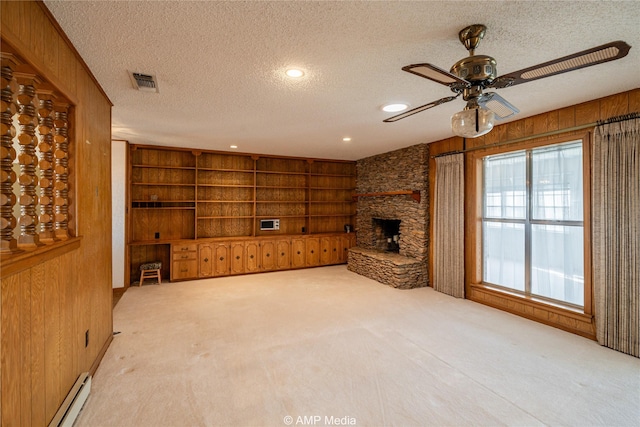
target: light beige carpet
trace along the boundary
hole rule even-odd
[[[129,288],[114,310],[114,330],[118,332],[94,377],[91,395],[76,426],[273,426],[302,425],[419,426],[514,425],[613,426],[640,425],[640,359],[607,349],[592,341],[491,308],[441,294],[430,288],[397,290],[347,271],[346,265]]]

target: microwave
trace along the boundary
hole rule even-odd
[[[260,230],[279,230],[279,219],[261,219],[260,222]]]

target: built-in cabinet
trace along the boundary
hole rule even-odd
[[[129,150],[128,236],[129,248],[129,282],[137,279],[139,264],[154,260],[163,261],[163,276],[178,280],[345,263],[346,225],[354,230],[355,212],[354,194],[356,174],[355,162],[180,149],[151,146],[130,145]],[[261,220],[279,219],[279,230],[261,230]]]
[[[227,240],[200,239],[198,244],[179,242],[171,243],[171,280],[176,281],[279,270],[283,270],[345,263],[348,249],[355,245],[355,233],[344,233],[314,237],[308,236],[269,238],[255,238],[247,240],[235,238],[231,241]]]

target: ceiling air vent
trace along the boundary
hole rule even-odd
[[[130,76],[133,86],[137,89],[142,91],[151,92],[159,92],[156,76],[151,74],[135,73],[137,72],[130,72]]]

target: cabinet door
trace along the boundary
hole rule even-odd
[[[276,265],[277,269],[287,269],[291,268],[291,249],[290,251],[291,244],[288,239],[286,240],[277,240],[276,245],[277,258]]]
[[[320,240],[320,265],[329,265],[331,262],[331,237],[321,237]]]
[[[210,244],[199,244],[199,277],[209,277],[213,276],[213,266],[212,249]]]
[[[319,238],[306,238],[306,266],[316,266],[320,265],[320,243]]]
[[[355,234],[350,233],[340,237],[342,245],[340,263],[344,263],[348,262],[348,252],[351,247],[355,246]]]
[[[260,246],[261,254],[261,269],[264,271],[272,270],[275,269],[276,262],[275,249],[275,243],[272,241],[263,241]]]
[[[293,238],[291,241],[291,268],[301,268],[306,266],[306,244],[305,239],[301,238]]]
[[[231,274],[241,274],[245,272],[244,264],[245,262],[245,258],[244,254],[245,246],[243,242],[236,242],[231,244]]]
[[[330,252],[331,250],[330,259],[330,264],[338,264],[344,262],[342,259],[343,258],[342,241],[342,236],[331,236],[330,239]]]
[[[230,271],[230,245],[227,243],[219,243],[214,246],[214,275],[217,276],[228,275]]]
[[[249,241],[245,243],[245,272],[255,272],[259,270],[259,256],[260,250],[258,241]]]

